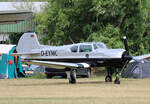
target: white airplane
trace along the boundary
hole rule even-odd
[[[40,45],[37,38],[36,34],[33,32],[28,32],[23,34],[19,41],[16,49],[17,53],[10,54],[13,56],[16,55],[21,56],[25,59],[23,63],[30,64],[41,65],[47,67],[59,69],[65,69],[69,80],[69,83],[76,83],[76,69],[80,68],[83,69],[94,67],[107,67],[107,71],[108,73],[105,79],[106,82],[112,82],[112,75],[114,71],[113,71],[112,67],[115,68],[122,68],[126,66],[133,57],[129,55],[129,50],[127,42],[126,37],[124,37],[125,50],[123,49],[108,49],[104,44],[98,45],[98,43],[81,43],[68,45],[60,46],[54,46]],[[117,69],[116,70],[116,78],[114,81],[115,84],[120,84],[120,82]],[[149,54],[146,58],[150,56]]]

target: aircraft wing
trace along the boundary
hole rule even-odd
[[[25,60],[24,63],[29,64],[33,64],[37,65],[44,66],[52,68],[60,69],[67,68],[88,68],[91,66],[89,64],[85,63],[73,63],[63,62],[59,62],[45,61],[29,60]]]

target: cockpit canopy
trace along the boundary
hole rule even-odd
[[[107,49],[107,47],[104,43],[100,42],[95,42],[95,44],[96,44],[98,48],[102,48]]]
[[[92,50],[92,45],[80,45],[79,52],[91,52]]]
[[[70,48],[71,50],[71,52],[91,52],[96,49],[100,48],[104,48],[103,49],[107,48],[105,44],[101,42],[90,42],[86,43],[83,43],[75,44]]]

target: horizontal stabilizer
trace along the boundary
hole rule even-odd
[[[31,52],[29,53],[13,53],[9,55],[12,56],[16,56],[29,55],[37,55],[41,53],[35,52]]]
[[[25,60],[24,63],[29,64],[33,64],[41,66],[46,66],[47,67],[59,69],[70,68],[88,68],[91,66],[89,64],[85,63],[72,63],[62,62],[58,62],[44,61],[30,60]]]

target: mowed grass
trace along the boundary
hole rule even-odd
[[[0,80],[0,104],[150,104],[150,79],[121,79],[121,83],[122,84],[118,85],[111,83],[106,83],[104,82],[104,78],[92,78],[88,79],[84,78],[79,78],[77,84],[68,84],[68,80],[64,79],[12,79]]]

